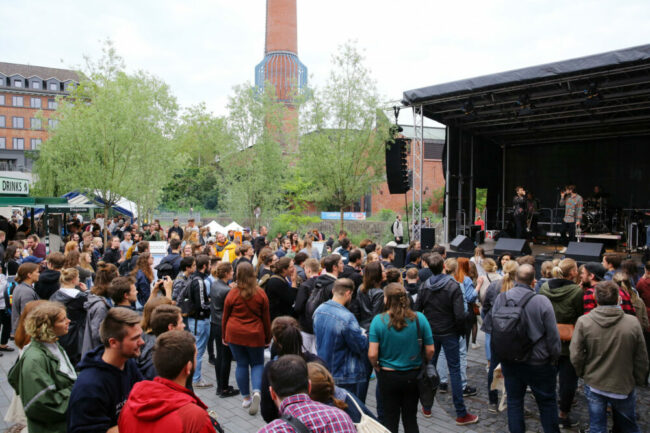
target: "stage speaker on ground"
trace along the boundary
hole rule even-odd
[[[574,260],[582,262],[601,262],[604,251],[604,243],[582,242],[570,242],[565,252],[565,257],[574,259]]]
[[[393,265],[394,266],[399,269],[399,268],[403,268],[405,265],[406,253],[408,246],[406,245],[401,245],[401,244],[394,247],[393,248],[394,252],[394,256]]]
[[[450,244],[450,248],[452,251],[463,252],[472,252],[474,249],[474,244],[471,239],[466,236],[462,235],[458,235]]]
[[[431,250],[435,245],[436,242],[435,237],[435,228],[421,228],[421,250],[426,251]]]
[[[390,194],[400,194],[408,192],[410,190],[408,174],[407,151],[407,143],[405,139],[397,138],[392,142],[385,142],[385,156],[387,183]]]
[[[527,240],[525,239],[504,238],[500,238],[497,242],[494,248],[494,255],[500,256],[505,253],[509,253],[515,256],[522,256],[531,254],[531,250]]]

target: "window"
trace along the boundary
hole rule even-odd
[[[13,128],[19,129],[23,129],[24,127],[24,118],[22,117],[13,117],[12,121],[13,125]]]
[[[21,96],[13,96],[12,98],[13,106],[19,107],[23,107],[24,106],[23,97]]]
[[[57,91],[59,90],[59,86],[58,83],[53,82],[49,84],[49,90],[53,91]]]
[[[6,128],[6,121],[5,116],[0,116],[0,127],[4,128],[5,126]]]
[[[13,149],[20,150],[24,150],[24,138],[18,138],[14,137],[13,140]]]
[[[0,77],[0,86],[4,86],[4,78],[2,77]]]
[[[6,149],[6,138],[4,137],[0,137],[0,149]]]
[[[42,140],[41,139],[33,138],[31,140],[31,149],[33,150],[37,150],[39,149],[42,142]]]
[[[35,129],[38,130],[42,129],[42,123],[41,119],[37,118],[31,118],[30,121],[31,129]]]
[[[56,109],[58,108],[58,104],[56,100],[54,99],[48,99],[48,109]]]
[[[22,80],[18,79],[15,79],[14,82],[14,87],[22,88],[23,86],[23,84]]]
[[[0,105],[5,105],[5,97],[4,95],[0,95]]]
[[[40,81],[36,80],[34,81],[32,81],[32,88],[35,89],[39,89],[41,88],[41,84]]]
[[[30,105],[33,108],[41,108],[41,98],[31,98]]]
[[[58,120],[54,119],[48,119],[48,123],[49,129],[54,129],[56,128],[58,124]]]

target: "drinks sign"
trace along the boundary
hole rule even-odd
[[[0,194],[15,195],[29,195],[29,181],[25,179],[12,178],[4,177],[0,177]]]

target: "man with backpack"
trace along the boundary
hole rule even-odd
[[[332,289],[336,280],[338,279],[344,268],[342,257],[337,254],[331,254],[323,259],[322,263],[325,268],[325,272],[317,277],[312,290],[304,306],[304,313],[307,318],[313,318],[314,313],[318,307],[332,298]]]
[[[203,381],[201,375],[202,359],[207,346],[210,330],[210,298],[208,293],[206,280],[208,277],[208,272],[210,261],[209,255],[199,255],[196,260],[196,272],[191,275],[189,283],[185,289],[180,295],[180,299],[179,306],[183,314],[187,314],[188,320],[188,330],[193,333],[196,339],[197,351],[197,362],[195,371],[192,379],[193,383],[193,388],[199,389],[212,387],[213,384]]]
[[[180,239],[171,239],[169,243],[170,248],[171,252],[160,261],[157,268],[159,277],[161,273],[169,275],[172,280],[175,280],[178,275],[180,271],[180,265],[182,257],[181,258],[180,251],[181,243]],[[170,265],[172,269],[168,269]]]
[[[561,344],[553,307],[548,298],[535,294],[535,269],[530,265],[524,264],[518,267],[514,288],[498,295],[490,312],[492,320],[491,349],[501,362],[507,396],[508,424],[510,433],[525,433],[524,412],[524,399],[527,387],[531,388],[540,412],[540,419],[544,433],[559,432],[559,424],[556,385],[557,368],[555,364],[561,353]]]

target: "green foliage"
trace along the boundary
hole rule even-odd
[[[320,222],[320,218],[316,216],[300,215],[289,213],[283,213],[274,218],[270,226],[269,232],[270,236],[274,236],[278,233],[286,233],[287,231],[298,232],[302,233],[311,228],[313,224]]]
[[[107,208],[123,196],[136,202],[142,215],[146,215],[157,206],[162,188],[167,182],[178,162],[170,136],[174,128],[177,105],[167,85],[151,75],[141,71],[130,74],[124,73],[124,65],[109,40],[103,50],[104,56],[95,63],[88,58],[82,81],[72,90],[69,98],[59,100],[59,108],[53,117],[59,121],[56,128],[50,131],[50,138],[42,144],[39,156],[35,163],[36,193],[48,195],[59,195],[68,191],[77,190],[88,193],[92,198],[94,192],[105,201]]]
[[[304,105],[303,126],[307,133],[302,136],[299,151],[298,169],[302,177],[312,185],[305,198],[320,205],[333,205],[342,212],[379,184],[384,178],[384,159],[383,144],[388,128],[384,116],[378,115],[379,97],[376,86],[363,62],[363,57],[354,44],[346,43],[332,58],[333,69],[323,90],[314,90],[312,98]]]
[[[214,163],[200,167],[192,166],[184,168],[180,172],[175,174],[170,182],[163,188],[162,201],[167,207],[184,208],[197,207],[202,207],[206,209],[214,209],[218,206],[219,196],[217,170]]]
[[[377,220],[380,221],[388,221],[392,222],[395,218],[396,214],[393,210],[389,209],[381,209],[378,214],[377,216]]]
[[[476,191],[476,206],[477,214],[482,214],[482,213],[486,206],[487,196],[487,189],[481,188],[477,188]]]

